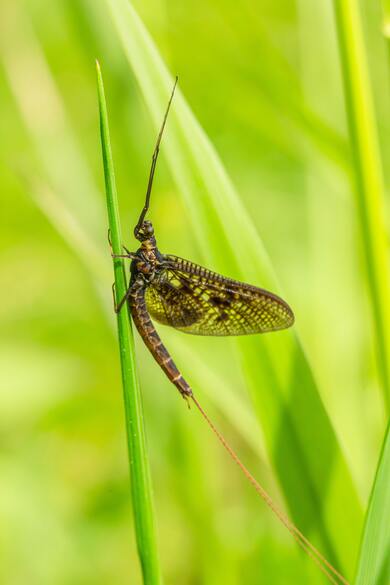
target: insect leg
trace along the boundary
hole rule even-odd
[[[130,257],[134,256],[133,255],[133,253],[129,251],[127,247],[126,246],[122,245],[122,247],[128,255]]]
[[[113,258],[120,257],[128,258],[132,259],[134,255],[134,254],[129,251],[127,247],[122,244],[122,248],[124,249],[127,254],[127,256],[123,255],[116,255],[112,253],[112,245],[111,234],[111,230],[112,229],[108,228],[108,232],[107,237],[108,241],[111,251],[111,255]]]
[[[112,286],[112,290],[114,307],[114,311],[118,314],[125,303],[129,298],[130,296],[131,287],[128,288],[125,294],[118,304],[116,302],[116,290],[115,281]]]
[[[129,253],[125,254],[111,254],[112,259],[113,258],[117,258],[134,259],[136,256],[136,254],[129,252],[126,247],[125,250]]]

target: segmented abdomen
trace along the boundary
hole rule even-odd
[[[157,362],[170,380],[179,390],[183,396],[192,396],[192,390],[181,374],[158,334],[151,320],[146,306],[145,297],[145,288],[141,288],[134,286],[129,297],[129,305],[133,320],[141,337]]]

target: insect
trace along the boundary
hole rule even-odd
[[[158,250],[152,222],[145,219],[149,207],[154,175],[162,137],[177,82],[176,78],[157,140],[153,155],[144,206],[134,229],[134,236],[141,243],[139,248],[134,254],[125,248],[126,254],[118,256],[131,259],[129,287],[125,295],[115,307],[117,313],[127,301],[133,320],[143,340],[153,356],[170,380],[174,384],[185,399],[193,396],[191,388],[178,369],[156,330],[151,319],[189,334],[217,336],[229,336],[262,333],[283,329],[291,326],[294,321],[294,315],[288,304],[276,295],[263,289],[228,278],[184,259],[171,255],[163,254]]]
[[[190,386],[183,377],[163,343],[153,324],[152,319],[186,333],[199,335],[226,336],[256,334],[288,328],[294,323],[294,315],[288,304],[277,295],[257,287],[228,278],[184,259],[171,255],[163,254],[158,250],[152,222],[144,218],[149,209],[153,181],[162,137],[177,82],[176,78],[153,154],[144,206],[134,229],[134,235],[141,245],[134,254],[124,247],[126,254],[112,254],[113,258],[126,258],[131,260],[129,286],[124,296],[114,308],[118,313],[127,301],[133,320],[143,340],[153,356],[170,380],[178,389],[183,398],[194,403],[221,443],[265,502],[289,531],[300,546],[314,560],[330,582],[349,584],[342,576],[279,509],[268,494],[252,475],[210,419],[194,395]]]

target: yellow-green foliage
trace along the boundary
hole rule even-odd
[[[282,293],[297,314],[295,330],[243,340],[195,338],[161,327],[161,335],[202,402],[251,469],[300,528],[352,582],[357,565],[367,507],[386,426],[386,311],[383,300],[387,285],[382,181],[365,181],[364,167],[380,177],[380,156],[388,155],[389,102],[388,63],[378,0],[361,2],[364,27],[358,41],[368,63],[352,59],[355,40],[346,17],[356,2],[328,1],[167,2],[4,0],[0,22],[0,88],[3,146],[0,156],[1,216],[2,331],[0,361],[0,462],[1,582],[36,585],[141,583],[130,498],[120,371],[111,293],[112,271],[107,234],[95,75],[95,57],[103,67],[124,243],[134,249],[132,230],[143,202],[152,151],[174,74],[179,74],[179,87],[163,140],[150,211],[161,250],[191,259],[223,273]],[[165,584],[248,585],[325,582],[315,565],[306,559],[241,477],[194,410],[189,411],[137,338],[136,349],[157,521],[159,553]],[[363,542],[358,583],[379,584],[390,537],[382,523],[387,507],[388,450],[384,449]],[[378,130],[380,151],[364,148],[357,126],[359,107],[371,109],[364,130],[375,144]],[[373,101],[356,95],[356,74]],[[367,66],[361,81],[358,69]],[[383,183],[388,188],[387,167]]]

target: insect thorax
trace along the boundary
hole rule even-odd
[[[154,236],[142,241],[140,247],[137,251],[131,265],[131,273],[133,278],[137,275],[141,274],[145,282],[151,282],[153,279],[160,263],[161,256],[157,248]]]

